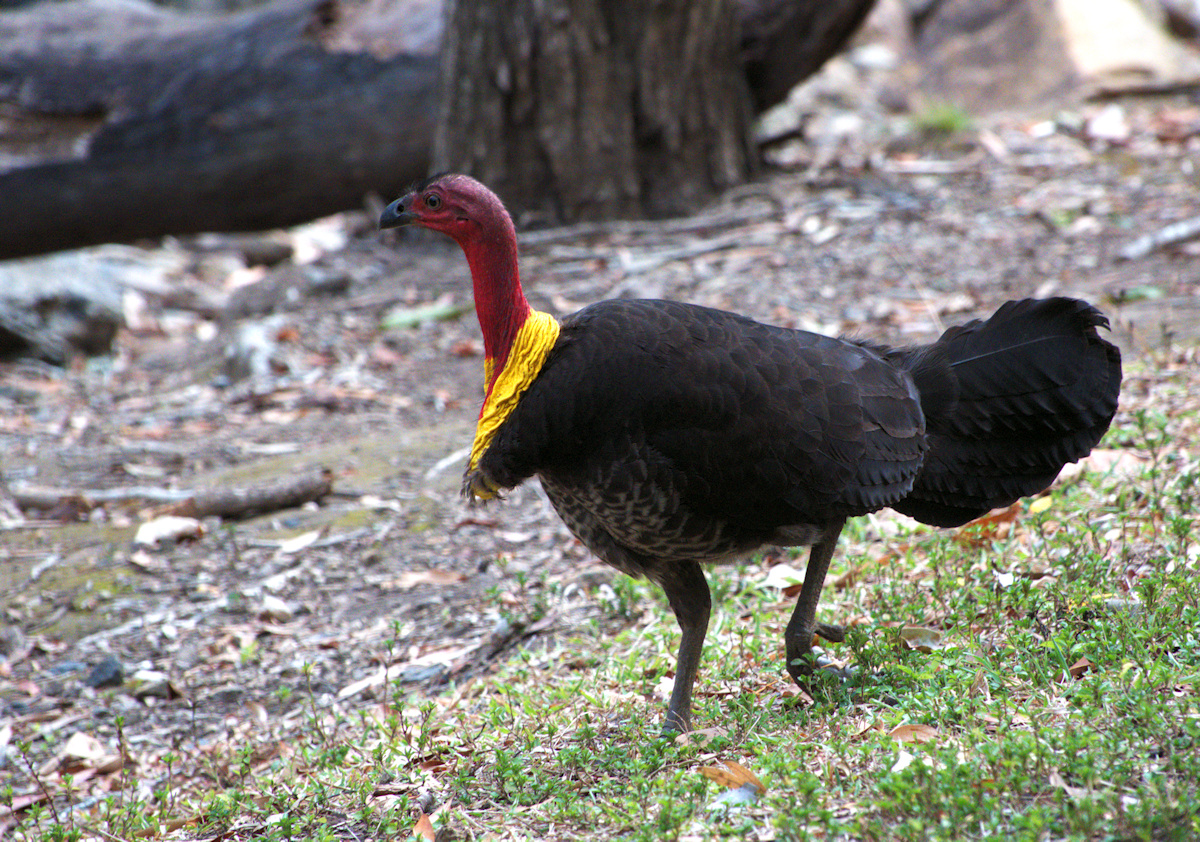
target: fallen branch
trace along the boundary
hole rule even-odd
[[[269,512],[298,507],[306,503],[320,500],[332,491],[332,472],[326,468],[312,473],[264,487],[210,490],[198,492],[188,499],[165,508],[161,513],[198,518],[216,516],[226,519],[241,519]]]
[[[53,511],[69,506],[76,512],[84,514],[104,502],[142,501],[168,504],[158,513],[199,518],[215,515],[225,519],[239,519],[263,513],[301,506],[305,503],[322,499],[332,492],[332,473],[326,468],[296,477],[291,477],[272,485],[248,488],[197,490],[167,489],[141,486],[111,489],[66,489],[36,486],[10,488],[11,497],[22,510]]]

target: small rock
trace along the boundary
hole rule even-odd
[[[205,532],[200,521],[194,518],[174,516],[162,516],[142,524],[135,534],[134,545],[142,547],[156,547],[163,543],[174,543],[187,539],[200,539]]]
[[[1086,121],[1086,133],[1092,138],[1114,144],[1122,144],[1128,142],[1132,131],[1122,107],[1114,103],[1106,106]]]
[[[64,661],[53,665],[47,669],[47,673],[53,676],[62,676],[77,672],[81,672],[87,667],[84,663],[76,661]]]
[[[179,698],[183,695],[179,688],[173,684],[167,674],[156,670],[140,670],[132,676],[136,686],[133,693],[134,697],[138,699],[154,698],[173,699]]]
[[[8,658],[21,650],[25,647],[27,640],[22,630],[15,625],[5,623],[0,625],[0,657]]]
[[[125,679],[124,667],[116,657],[110,655],[94,668],[84,680],[85,686],[98,689],[109,687],[116,687],[122,685]]]
[[[294,611],[281,598],[268,594],[263,597],[259,612],[259,617],[273,622],[284,623],[290,621],[294,615]]]

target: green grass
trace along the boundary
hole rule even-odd
[[[424,699],[392,692],[380,705],[347,715],[313,707],[299,728],[274,734],[291,752],[271,752],[269,739],[206,758],[208,787],[140,794],[134,776],[97,811],[61,816],[48,806],[26,810],[13,839],[138,838],[168,835],[171,817],[188,816],[183,837],[274,840],[431,838],[435,827],[459,839],[1008,839],[1167,840],[1200,838],[1200,585],[1196,515],[1200,467],[1192,447],[1200,421],[1186,367],[1154,361],[1154,373],[1127,383],[1126,406],[1102,447],[1140,456],[1131,473],[1086,473],[1059,484],[1048,496],[956,533],[927,530],[884,517],[860,519],[846,532],[823,597],[821,619],[852,623],[848,643],[829,650],[860,667],[852,682],[818,681],[813,698],[794,688],[783,669],[782,638],[791,602],[764,582],[767,563],[760,559],[711,573],[716,608],[697,687],[695,739],[666,740],[658,736],[678,632],[658,591],[620,576],[596,593],[594,618],[514,652],[497,672]],[[725,788],[700,771],[733,760],[750,770],[767,788],[749,806],[714,807]],[[527,623],[555,610],[563,592],[536,577],[525,580]],[[910,648],[901,629],[926,627],[928,647]]]
[[[928,137],[946,137],[961,134],[972,129],[973,121],[969,113],[960,107],[951,103],[938,102],[929,104],[915,112],[912,116],[913,127],[919,133]]]

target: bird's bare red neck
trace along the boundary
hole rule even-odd
[[[492,362],[491,370],[496,373],[503,370],[519,330],[530,315],[531,309],[520,285],[515,234],[510,221],[507,226],[499,226],[501,230],[484,230],[484,235],[462,244],[472,274],[475,304],[478,318],[483,336],[485,354]]]

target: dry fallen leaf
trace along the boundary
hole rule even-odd
[[[888,732],[888,736],[900,742],[919,743],[934,742],[937,738],[937,730],[931,726],[924,724],[901,724]]]
[[[699,771],[706,777],[729,789],[737,789],[747,784],[752,785],[761,794],[766,792],[766,788],[756,776],[737,761],[730,760],[722,762],[721,766],[701,767]]]
[[[784,563],[773,565],[768,571],[763,584],[768,587],[772,587],[787,591],[800,587],[804,580],[804,572]]]
[[[943,648],[943,634],[938,630],[926,627],[914,626],[906,626],[901,628],[899,633],[902,640],[908,648],[927,654]]]
[[[279,553],[287,555],[294,554],[310,546],[320,538],[323,530],[312,530],[283,541],[279,545]]]
[[[864,720],[864,721],[851,735],[850,739],[856,739],[861,737],[867,733],[873,731],[883,731],[883,726],[879,721],[874,719]]]
[[[981,518],[972,521],[960,529],[954,538],[958,543],[968,546],[979,546],[992,540],[1007,536],[1011,530],[1013,525],[1022,513],[1022,502],[1018,501],[1005,509],[999,510]]]
[[[73,774],[78,781],[85,773],[89,775],[95,773],[106,774],[120,770],[125,765],[122,755],[109,752],[99,740],[87,733],[79,731],[71,735],[56,755],[48,760],[39,771],[44,776],[56,771]]]
[[[1088,658],[1082,657],[1067,670],[1071,679],[1081,679],[1088,671],[1095,671],[1098,669],[1095,664],[1091,662]]]
[[[418,835],[422,838],[431,841],[435,839],[436,833],[428,815],[422,811],[413,829],[414,835]]]
[[[986,700],[990,701],[990,686],[983,670],[978,670],[967,693],[971,697],[981,697]]]

